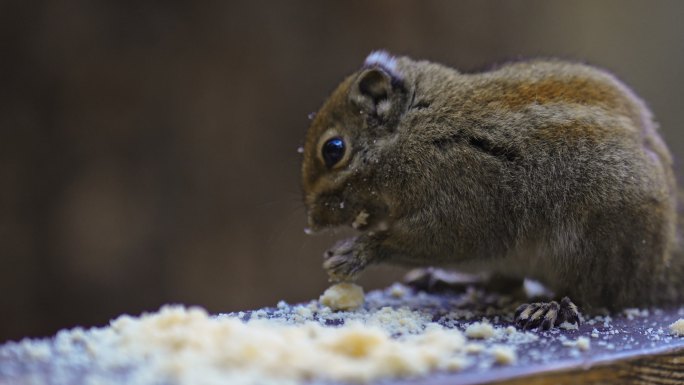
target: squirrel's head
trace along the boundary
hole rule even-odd
[[[382,161],[382,147],[384,142],[390,140],[406,107],[410,93],[398,68],[397,60],[384,52],[374,52],[367,58],[363,67],[342,82],[315,115],[306,134],[303,150],[302,179],[304,198],[308,213],[308,227],[313,231],[346,224],[362,230],[371,229],[382,224],[387,219],[388,208],[381,191],[377,164]]]

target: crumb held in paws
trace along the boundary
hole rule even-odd
[[[364,302],[364,292],[362,287],[352,283],[344,282],[331,285],[320,297],[320,303],[334,310],[353,310],[362,306]]]

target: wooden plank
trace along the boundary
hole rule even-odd
[[[580,366],[561,371],[545,372],[541,371],[532,375],[500,381],[492,382],[492,384],[507,385],[560,385],[583,384],[600,384],[613,385],[632,384],[636,385],[657,384],[669,385],[684,384],[684,349],[679,349],[675,352],[645,355],[639,358],[628,358],[595,366],[590,368],[584,368]]]

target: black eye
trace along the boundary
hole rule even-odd
[[[330,168],[336,164],[344,157],[345,151],[345,143],[343,139],[339,137],[335,137],[327,140],[324,144],[322,148],[322,156],[327,167]]]

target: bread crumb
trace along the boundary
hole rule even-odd
[[[575,343],[578,349],[582,351],[588,351],[590,348],[590,342],[589,338],[582,336],[577,339]]]
[[[465,335],[470,338],[481,339],[488,339],[494,336],[495,332],[494,328],[491,324],[484,322],[475,322],[467,327],[465,331]]]
[[[670,330],[672,334],[680,336],[684,336],[684,318],[681,318],[675,322],[670,325],[669,326]]]
[[[395,298],[399,299],[404,297],[405,296],[407,292],[407,288],[403,285],[399,283],[395,283],[390,286],[389,290],[389,294],[394,298]]]
[[[623,310],[623,312],[628,319],[632,320],[637,317],[646,317],[650,314],[648,309],[628,308]]]
[[[582,351],[586,351],[590,349],[590,342],[589,338],[582,336],[575,339],[577,340],[572,341],[568,340],[564,340],[561,345],[568,347],[577,348]]]
[[[579,328],[577,324],[575,323],[570,323],[566,321],[559,325],[559,327],[565,330],[578,330]]]
[[[359,229],[361,227],[366,225],[367,224],[367,220],[369,216],[369,213],[364,210],[360,211],[352,223],[352,227],[355,229]]]
[[[352,310],[357,309],[363,305],[364,301],[364,293],[363,288],[353,283],[344,282],[335,284],[330,287],[321,295],[319,300],[321,304],[329,307],[334,310]]]
[[[470,343],[465,346],[465,351],[468,353],[473,354],[477,354],[483,352],[485,349],[485,345],[477,343]]]
[[[246,322],[235,315],[210,316],[204,309],[179,306],[165,306],[160,311],[136,317],[124,315],[111,322],[109,327],[88,330],[76,329],[59,333],[60,351],[68,352],[76,362],[86,356],[96,361],[99,369],[110,372],[132,367],[128,383],[138,385],[157,383],[155,379],[179,385],[231,383],[243,385],[264,384],[294,385],[319,380],[323,382],[367,383],[382,379],[421,375],[439,370],[456,371],[472,365],[465,350],[465,337],[459,330],[447,328],[431,321],[429,314],[404,308],[396,309],[386,307],[374,312],[362,311],[342,315],[344,323],[329,327],[326,322],[311,321],[288,321],[267,315],[263,318],[251,317]],[[26,339],[13,350],[22,350],[30,362],[58,361],[62,359],[53,352],[48,340],[36,341]],[[307,316],[310,306],[291,306],[283,303],[280,308],[298,318],[300,309]],[[102,383],[96,376],[91,383]]]
[[[39,361],[45,361],[49,359],[51,355],[51,350],[49,345],[43,341],[27,339],[24,339],[22,342],[26,348],[28,355],[33,359]]]
[[[502,345],[494,345],[490,350],[490,352],[494,358],[497,363],[504,365],[509,365],[515,363],[517,359],[517,355],[515,350],[511,347]]]

